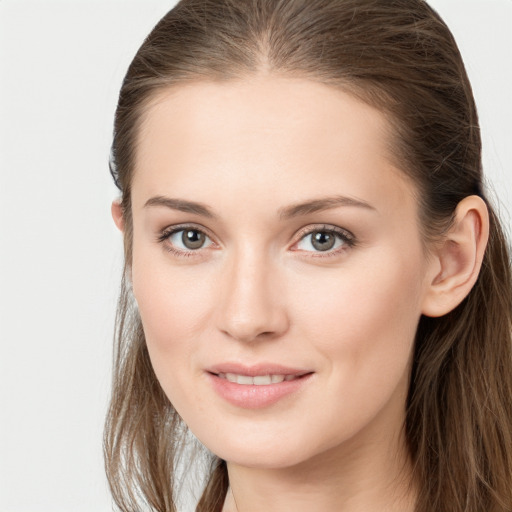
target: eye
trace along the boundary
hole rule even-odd
[[[160,242],[164,243],[171,252],[182,253],[186,254],[192,251],[196,251],[211,245],[212,241],[204,232],[197,228],[191,227],[176,227],[166,230],[159,238]]]
[[[302,237],[296,245],[297,250],[312,252],[335,253],[348,247],[352,247],[354,244],[354,237],[348,232],[339,228],[325,227],[311,230],[302,236]]]

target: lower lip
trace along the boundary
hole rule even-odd
[[[230,403],[235,406],[247,409],[257,409],[267,407],[272,405],[284,398],[300,390],[310,378],[312,374],[307,374],[292,380],[266,385],[244,385],[231,382],[214,374],[207,373],[215,391],[223,398]]]

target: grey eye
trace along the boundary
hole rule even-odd
[[[182,231],[182,237],[181,237],[183,245],[188,249],[194,250],[200,248],[205,244],[206,237],[203,233],[197,230],[191,229],[187,229]]]
[[[316,230],[304,235],[297,245],[297,248],[303,251],[310,252],[325,252],[340,248],[345,245],[350,245],[349,240],[344,235],[330,230],[323,229],[321,230]]]
[[[334,234],[324,231],[316,231],[311,234],[311,243],[313,247],[319,251],[326,251],[332,249],[334,246],[336,241],[336,237]]]
[[[198,229],[190,228],[183,229],[178,229],[166,237],[170,244],[180,251],[191,251],[200,249],[211,244],[210,238],[204,233]]]

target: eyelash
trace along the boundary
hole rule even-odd
[[[354,235],[350,232],[344,229],[330,225],[318,225],[305,228],[298,233],[298,239],[293,245],[297,244],[309,235],[319,232],[333,235],[342,240],[342,246],[334,250],[320,251],[302,251],[310,253],[310,257],[319,258],[333,257],[355,246],[357,241]],[[179,257],[196,257],[200,255],[200,249],[186,251],[177,249],[167,242],[172,235],[182,231],[190,230],[198,232],[212,240],[212,237],[203,229],[195,225],[185,224],[170,227],[166,229],[158,236],[157,241],[162,244],[167,251]]]
[[[181,231],[191,230],[196,231],[206,236],[211,240],[213,238],[207,234],[203,229],[195,225],[189,224],[181,225],[174,226],[167,228],[158,236],[157,241],[162,244],[165,250],[179,257],[195,257],[199,256],[200,249],[194,250],[189,250],[185,251],[174,248],[171,244],[167,243],[167,241],[172,235]]]
[[[293,245],[297,244],[308,236],[318,232],[333,235],[342,240],[342,246],[334,250],[320,251],[303,251],[311,254],[310,257],[319,258],[325,258],[337,256],[348,249],[353,248],[356,244],[356,239],[354,235],[347,230],[331,225],[317,225],[313,227],[309,226],[300,231],[297,236],[298,240]]]

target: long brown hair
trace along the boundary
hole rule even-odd
[[[133,512],[147,506],[154,512],[177,511],[176,470],[187,431],[162,390],[151,367],[140,319],[132,301],[128,277],[131,259],[131,187],[139,126],[147,104],[159,90],[191,81],[206,80],[224,81],[249,77],[261,72],[306,78],[331,85],[354,95],[385,113],[395,130],[394,152],[398,165],[417,185],[425,241],[436,240],[451,221],[457,204],[466,196],[477,194],[487,202],[490,214],[490,237],[480,275],[472,291],[455,310],[441,318],[421,318],[417,332],[404,430],[417,479],[421,484],[415,512],[512,512],[512,289],[509,250],[498,219],[485,195],[481,165],[481,142],[476,108],[463,61],[450,31],[434,10],[423,0],[183,0],[157,24],[132,61],[122,86],[115,120],[111,172],[121,192],[125,227],[125,270],[118,309],[112,398],[105,428],[106,469],[114,499],[121,510]],[[214,457],[197,511],[220,511],[228,488],[226,463]]]

